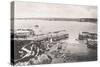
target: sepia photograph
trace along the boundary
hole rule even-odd
[[[11,50],[14,50],[12,51],[11,52],[11,64],[14,65],[18,66],[25,65],[29,65],[48,64],[65,63],[80,62],[93,61],[97,61],[97,38],[97,24],[98,26],[97,19],[97,6],[85,5],[64,4],[46,3],[27,2],[20,1],[15,1],[11,3],[11,44]]]

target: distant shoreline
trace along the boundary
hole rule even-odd
[[[11,20],[41,20],[54,21],[72,21],[85,22],[97,22],[97,18],[11,18]]]

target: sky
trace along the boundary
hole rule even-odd
[[[56,4],[44,3],[40,3],[26,2],[22,2],[16,1],[15,4],[15,18],[35,18],[33,17],[38,18],[39,16],[39,18],[43,17],[41,18],[48,18],[46,17],[53,18],[53,17],[56,18],[97,18],[97,7],[96,6],[92,6],[80,5],[74,5],[60,4]]]

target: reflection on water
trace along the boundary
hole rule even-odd
[[[15,20],[15,29],[24,29],[22,28],[28,29],[26,28],[31,29],[32,29],[36,31],[34,27],[35,25],[39,25],[40,34],[41,33],[45,33],[57,31],[62,30],[66,30],[67,32],[68,34],[69,32],[69,37],[70,39],[74,39],[77,38],[79,33],[84,32],[92,32],[96,33],[97,31],[97,24],[95,23],[86,22],[82,22],[68,21],[49,21],[35,20]]]

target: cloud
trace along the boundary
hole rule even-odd
[[[53,4],[39,3],[24,2],[15,2],[15,17],[18,18],[25,18],[40,17],[46,17],[44,18],[49,17],[55,17],[59,18],[57,17],[62,18],[96,18],[97,16],[97,7],[93,6],[87,6],[73,5],[66,5],[60,4],[62,5],[57,4]]]

